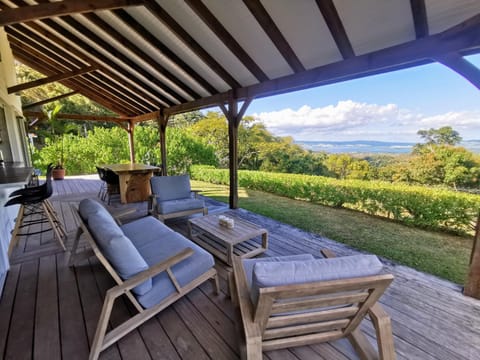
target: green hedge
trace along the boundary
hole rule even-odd
[[[463,233],[470,232],[480,209],[480,196],[445,189],[433,188],[403,184],[394,184],[378,181],[344,180],[316,176],[239,170],[239,186],[251,189],[263,191],[295,199],[305,200],[328,206],[349,208],[375,215],[389,218],[417,226],[438,229],[446,229]],[[192,179],[219,184],[229,184],[229,173],[227,169],[216,169],[212,167],[200,166],[192,166],[191,171]]]

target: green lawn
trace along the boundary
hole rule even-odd
[[[239,188],[239,206],[250,211],[263,215],[294,226],[378,255],[422,271],[433,274],[456,283],[463,284],[467,272],[469,259],[473,241],[472,237],[464,237],[438,232],[428,231],[411,227],[346,209],[338,209],[290,199],[263,192]],[[228,187],[192,180],[192,188],[203,190],[202,194],[220,201],[228,203]]]

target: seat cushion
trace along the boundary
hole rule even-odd
[[[144,219],[143,225],[147,227],[149,233],[154,234],[158,234],[155,241],[146,241],[140,236],[132,237],[132,242],[150,267],[167,259],[185,249],[190,248],[194,251],[193,255],[173,266],[172,270],[180,286],[184,286],[209,270],[214,266],[214,260],[212,255],[182,235],[173,231],[164,231],[163,227],[167,227],[159,221],[151,217]],[[146,308],[152,307],[176,291],[174,286],[165,272],[164,272],[152,278],[152,289],[146,293],[136,298],[140,304]]]
[[[90,212],[88,216],[88,228],[102,253],[123,280],[127,280],[140,272],[148,269],[148,265],[128,237],[126,237],[121,229],[106,209],[105,212],[101,211],[95,212]],[[151,289],[153,280],[149,279],[131,290],[137,295],[142,295]]]
[[[383,265],[375,255],[355,255],[342,257],[304,261],[263,262],[257,262],[253,268],[251,294],[255,304],[260,288],[267,287],[287,285],[352,278],[375,275],[382,271]]]
[[[151,177],[150,181],[152,193],[156,196],[159,201],[163,201],[177,199],[188,198],[191,196],[190,177],[187,175],[183,175],[181,176],[155,176]]]
[[[198,209],[199,210],[204,208],[204,201],[200,199],[188,198],[183,198],[185,199],[180,199],[164,201],[158,201],[157,205],[157,209],[158,213],[163,214],[169,214],[178,212]]]

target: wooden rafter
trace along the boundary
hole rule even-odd
[[[186,2],[199,18],[201,18],[206,25],[210,28],[223,43],[259,81],[264,81],[269,80],[267,76],[259,66],[241,46],[236,40],[225,28],[201,1],[193,0],[186,0]]]
[[[52,102],[68,97],[72,96],[79,93],[78,91],[73,91],[66,93],[50,98],[33,103],[27,104],[22,106],[22,109],[27,109],[39,106]]]
[[[130,78],[120,66],[112,63],[110,67],[122,76],[119,76],[109,69],[102,65],[99,61],[105,62],[109,60],[92,47],[87,45],[77,38],[67,32],[57,24],[53,22],[46,21],[54,31],[60,34],[65,38],[83,47],[85,51],[85,53],[76,49],[53,32],[35,23],[28,23],[28,28],[40,35],[49,42],[40,42],[46,48],[53,47],[66,49],[76,57],[84,62],[97,66],[102,71],[95,74],[102,81],[109,81],[101,74],[105,74],[110,79],[116,79],[111,85],[121,89],[125,89],[125,93],[133,100],[146,105],[150,104],[156,108],[162,107],[161,103],[148,92],[142,88],[136,87],[121,78]]]
[[[89,98],[107,108],[121,115],[126,115],[130,113],[130,111],[117,102],[113,102],[108,100],[100,93],[96,91],[98,89],[83,84],[77,81],[76,83],[69,79],[60,82],[64,85],[74,90],[78,91]],[[32,58],[31,52],[27,52],[16,45],[13,38],[9,34],[9,40],[13,51],[17,59],[26,65],[37,69],[42,73],[47,75],[55,73],[55,67],[54,67]]]
[[[207,91],[212,94],[218,91],[206,80],[185,62],[182,58],[178,56],[147,30],[129,14],[125,10],[119,9],[112,12],[127,25],[147,42],[168,58],[197,83]]]
[[[236,88],[241,86],[225,68],[217,61],[187,32],[154,0],[146,0],[145,5],[151,12],[154,16],[166,26],[191,50],[213,71],[229,85],[233,88]]]
[[[367,54],[311,69],[301,73],[289,75],[262,83],[236,89],[236,99],[241,100],[250,97],[259,98],[318,86],[352,79],[432,62],[437,57],[445,53],[469,51],[480,48],[480,14],[441,33]],[[164,110],[170,115],[214,106],[227,101],[229,97],[228,91],[218,94],[185,104],[177,105]]]
[[[131,120],[135,123],[151,120],[156,120],[158,119],[160,110],[149,113],[136,116],[131,118]]]
[[[280,53],[295,73],[306,71],[305,68],[279,29],[259,0],[243,0],[244,3],[258,22],[265,32],[270,38]]]
[[[473,64],[457,53],[452,53],[440,56],[435,58],[438,62],[448,67],[462,76],[471,83],[479,89],[480,89],[480,69]]]
[[[120,60],[127,66],[134,71],[147,79],[161,88],[162,88],[164,84],[155,78],[147,71],[115,48],[92,31],[71,17],[64,17],[62,20],[88,38],[116,58]],[[175,103],[169,98],[150,87],[149,88],[153,93],[154,95],[170,106]],[[112,60],[107,60],[107,63],[112,64]],[[148,87],[143,81],[142,86]],[[139,78],[138,81],[142,81]]]
[[[90,72],[97,70],[96,66],[91,66],[72,71],[62,73],[43,78],[25,83],[24,83],[9,87],[7,90],[9,94],[14,93],[43,85],[54,82],[56,82],[74,77]]]
[[[112,122],[119,123],[123,123],[130,120],[128,117],[115,117],[111,116],[91,115],[70,114],[62,113],[58,113],[57,116],[58,119],[71,120],[97,121]],[[27,117],[36,117],[40,119],[46,118],[45,113],[41,112],[27,111],[23,111],[23,115]]]
[[[60,69],[67,71],[70,70],[69,66],[73,67],[80,64],[76,62],[70,63],[59,55],[63,53],[61,49],[57,49],[53,46],[46,49],[41,53],[36,50],[35,46],[32,42],[31,35],[27,37],[13,29],[9,28],[6,33],[14,37],[13,43],[18,46],[22,46],[25,51],[32,57],[39,60],[39,61],[33,63],[33,68],[36,68],[36,64],[41,61],[45,64],[48,64],[55,74]],[[109,88],[103,83],[97,81],[87,74],[86,76],[72,79],[70,80],[80,86],[81,90],[87,89],[91,90],[95,89],[102,98],[109,98],[116,101],[120,106],[120,104],[127,109],[129,113],[143,112],[144,110],[128,98],[126,98],[115,90]],[[14,55],[17,56],[18,51],[14,51]]]
[[[333,1],[334,0],[316,0],[317,5],[324,18],[324,19],[341,54],[344,59],[347,59],[355,56],[354,51],[347,34]]]
[[[410,0],[411,9],[414,23],[416,38],[419,39],[428,36],[429,34],[428,22],[426,9],[425,0]]]
[[[43,3],[36,5],[22,6],[18,8],[11,8],[3,10],[0,14],[0,26],[3,26],[46,18],[71,14],[88,12],[133,6],[143,5],[143,0],[85,0],[81,1],[75,0],[65,0],[63,1]]]
[[[107,23],[95,14],[83,14],[87,19],[107,33],[107,34],[120,43],[127,49],[141,57],[143,61],[147,62],[148,64],[169,81],[196,100],[201,96],[163,66],[156,61],[139,46],[129,40],[118,32]],[[162,87],[181,102],[186,101],[186,98],[170,86],[165,83],[162,83]]]

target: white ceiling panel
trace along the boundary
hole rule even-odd
[[[130,8],[126,11],[146,28],[151,33],[159,39],[167,46],[178,56],[184,60],[192,68],[210,83],[214,87],[221,92],[229,90],[230,88],[223,80],[206,65],[203,62],[203,61],[180,40],[164,25],[158,21],[156,17],[146,10],[142,8]]]
[[[436,34],[456,25],[479,13],[480,11],[480,0],[425,0],[430,34]]]
[[[241,1],[233,0],[205,0],[204,3],[240,45],[264,72],[271,79],[294,73],[290,67],[267,35],[247,8]]]
[[[190,8],[185,2],[176,2],[168,0],[157,1],[205,50],[243,86],[251,85],[258,82],[254,76],[250,72],[210,29]]]
[[[415,34],[412,14],[410,5],[410,1],[390,0],[363,0],[359,1],[345,0],[333,0],[356,55],[361,55],[384,48],[389,47],[413,40],[415,39]]]
[[[330,63],[342,60],[342,57],[323,17],[314,0],[299,0],[295,1],[287,0],[262,0],[262,3],[293,50],[306,69],[309,69]]]

